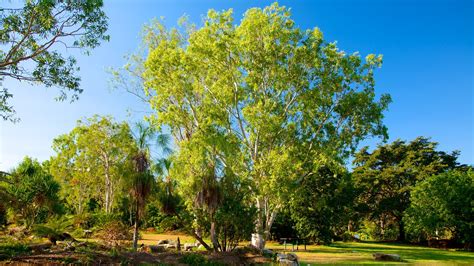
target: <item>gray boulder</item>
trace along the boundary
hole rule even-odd
[[[297,255],[293,253],[289,253],[285,254],[281,253],[278,253],[276,257],[277,261],[280,264],[278,265],[294,266],[298,266],[299,264]]]
[[[170,240],[159,240],[157,244],[159,245],[168,244],[169,244]]]

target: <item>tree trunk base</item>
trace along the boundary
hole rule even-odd
[[[254,233],[253,235],[252,233],[251,244],[252,246],[258,249],[262,250],[264,248],[265,244],[265,239],[263,234]]]

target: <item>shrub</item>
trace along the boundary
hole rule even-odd
[[[183,263],[192,266],[217,266],[224,265],[220,263],[208,260],[204,255],[197,253],[185,253],[179,260],[180,263]]]
[[[54,213],[60,213],[62,210],[59,199],[58,193],[60,189],[59,183],[55,181],[51,175],[45,170],[39,162],[28,157],[24,157],[26,158],[13,170],[11,176],[8,177],[10,185],[6,186],[6,192],[10,195],[11,199],[9,208],[14,214],[16,218],[29,228],[34,224],[40,222],[44,222],[48,216]]]
[[[107,223],[106,223],[99,228],[98,229],[95,235],[98,238],[108,245],[115,247],[119,245],[125,241],[131,241],[133,234],[128,226],[119,221],[112,221]]]
[[[69,235],[68,231],[72,229],[72,221],[66,218],[67,217],[55,218],[54,217],[44,224],[39,224],[34,226],[32,232],[37,236],[42,237],[46,237],[52,244],[56,245],[56,241],[73,240],[73,238]]]

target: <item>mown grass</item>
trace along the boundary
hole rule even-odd
[[[374,260],[372,254],[378,252],[382,253],[397,254],[401,256],[404,265],[407,263],[421,265],[474,265],[474,252],[470,252],[450,250],[444,250],[417,246],[391,243],[364,242],[362,243],[349,243],[337,242],[327,246],[322,246],[308,245],[306,251],[304,251],[304,246],[300,245],[299,250],[295,252],[298,256],[303,265],[337,264],[401,264],[394,262],[387,262],[381,263]],[[285,247],[276,243],[269,243],[267,247],[275,250],[282,251]],[[287,251],[291,252],[291,245],[287,245]]]
[[[159,234],[155,233],[151,233],[141,232],[141,239],[139,240],[139,244],[151,245],[155,245],[157,244],[159,240],[170,240],[177,241],[178,236],[180,238],[180,242],[181,244],[188,243],[193,243],[196,241],[194,237],[190,236],[180,233],[163,233]]]
[[[374,260],[372,254],[378,252],[383,253],[396,254],[400,255],[403,261],[402,264],[432,265],[474,265],[474,252],[459,251],[453,250],[445,250],[404,244],[392,243],[366,242],[336,242],[330,245],[308,245],[306,251],[304,251],[304,245],[299,245],[299,250],[295,251],[303,265],[346,264],[359,264],[386,265],[401,264],[394,262],[386,262],[382,263]],[[181,243],[187,243],[196,242],[193,237],[182,234],[161,234],[147,233],[143,232],[141,243],[148,245],[156,245],[158,240],[165,239],[176,240],[179,235]],[[284,246],[274,242],[268,242],[266,247],[274,250],[277,252],[284,252]],[[291,252],[292,244],[288,244],[285,252]],[[248,243],[242,243],[243,246]]]
[[[359,243],[353,242],[336,242],[330,245],[308,245],[306,252],[301,244],[298,251],[294,251],[297,255],[302,265],[330,265],[337,264],[350,265],[355,264],[359,265],[363,264],[378,265],[408,264],[425,265],[474,265],[474,252],[436,249],[432,248],[411,245],[392,243],[364,242]],[[27,244],[11,241],[0,241],[0,260],[7,260],[11,257],[30,253],[31,250]],[[187,243],[191,243],[195,241],[193,237],[182,234],[159,234],[142,232],[142,238],[139,243],[147,245],[156,245],[159,240],[166,239],[175,240],[179,237],[182,244]],[[378,252],[383,253],[396,254],[400,255],[403,261],[402,263],[392,262],[382,262],[374,261],[372,254]],[[287,245],[286,251],[284,250],[284,246],[274,242],[268,242],[266,247],[277,252],[291,252],[291,245]],[[81,250],[86,248],[80,247],[77,252],[83,253],[89,250]],[[94,244],[96,239],[88,239]],[[249,243],[242,243],[243,247]]]

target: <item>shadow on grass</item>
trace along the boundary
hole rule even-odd
[[[312,253],[331,253],[338,254],[351,252],[352,253],[364,253],[368,254],[379,253],[399,254],[404,261],[440,261],[451,262],[470,263],[474,263],[474,253],[472,252],[452,251],[416,246],[400,244],[401,243],[389,243],[366,242],[364,243],[335,243],[328,246],[321,246],[322,248],[305,251]]]

